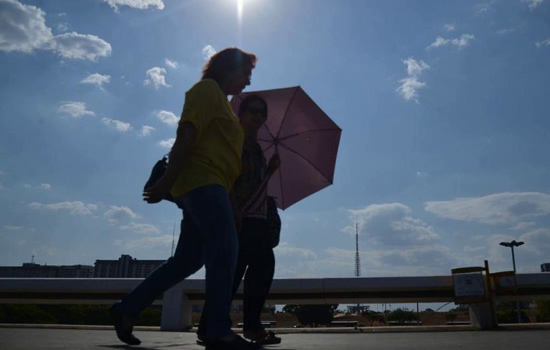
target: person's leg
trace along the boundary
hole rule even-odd
[[[246,257],[240,254],[241,249],[239,247],[239,252],[238,256],[236,269],[233,284],[232,297],[232,301],[241,283],[243,277],[245,273],[247,266],[247,261]],[[203,308],[198,328],[197,333],[199,340],[205,340],[207,331],[207,324],[205,315],[207,314],[208,304],[209,303],[205,302]]]
[[[174,256],[170,258],[149,275],[146,279],[131,292],[122,299],[120,311],[124,314],[128,315],[133,318],[136,318],[142,310],[151,305],[153,301],[165,291],[200,269],[204,263],[202,243],[201,235],[193,221],[189,216],[181,223],[181,232],[176,250]]]
[[[250,220],[249,228],[250,232],[247,236],[247,241],[248,261],[249,265],[245,276],[244,297],[243,331],[247,334],[264,334],[264,328],[260,319],[261,313],[269,292],[272,282],[274,274],[275,260],[273,250],[270,245],[269,238],[265,233],[266,232],[265,221],[256,219],[257,220]]]
[[[227,193],[223,187],[218,185],[209,185],[201,188],[199,194],[184,200],[184,209],[186,214],[190,215],[203,235],[203,252],[206,268],[206,300],[208,305],[207,309],[203,311],[206,324],[206,339],[213,339],[234,335],[231,329],[231,320],[229,315],[232,296],[232,287],[236,264],[238,247],[237,236],[230,201]]]

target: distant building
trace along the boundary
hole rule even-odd
[[[27,278],[89,278],[93,277],[93,273],[94,267],[86,265],[63,265],[59,266],[53,265],[41,265],[34,263],[23,263],[22,266],[0,266],[0,277]]]
[[[138,260],[128,255],[123,255],[117,260],[96,260],[94,270],[93,278],[145,278],[159,266],[166,261],[162,260]]]
[[[550,263],[543,263],[545,264],[541,264],[541,272],[550,272]]]

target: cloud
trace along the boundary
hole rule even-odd
[[[4,187],[4,186],[0,181],[0,189],[1,191]]]
[[[97,85],[101,87],[103,84],[107,84],[110,83],[111,76],[109,75],[102,75],[98,73],[95,73],[90,75],[82,80],[81,81],[82,84],[93,84]]]
[[[78,102],[68,101],[59,107],[58,112],[64,114],[68,114],[74,118],[78,118],[80,117],[89,115],[90,116],[95,116],[95,113],[92,111],[88,111],[86,108],[86,104],[83,102]]]
[[[51,28],[46,25],[45,18],[46,15],[44,11],[37,7],[29,5],[25,5],[15,0],[4,0],[0,2],[0,36],[0,50],[9,52],[16,51],[27,53],[31,53],[37,49],[52,50],[62,57],[69,59],[83,59],[96,61],[98,57],[110,55],[111,50],[110,44],[96,36],[78,34],[74,32],[53,36]]]
[[[538,256],[546,259],[550,250],[550,230],[546,228],[540,228],[521,235],[519,240],[525,242],[525,248],[531,251]]]
[[[169,139],[160,141],[159,144],[161,147],[171,149],[175,141],[175,138],[171,138]]]
[[[165,64],[169,67],[173,69],[177,69],[179,66],[179,64],[175,61],[169,60],[171,59],[166,58],[165,60]]]
[[[5,229],[9,231],[19,231],[25,228],[23,227],[25,226],[15,226],[5,225],[4,228]]]
[[[146,71],[147,80],[146,78],[144,81],[144,85],[151,85],[151,84],[157,89],[162,86],[167,87],[172,87],[165,82],[165,76],[167,72],[166,69],[158,67],[154,67]]]
[[[179,118],[173,113],[169,111],[166,111],[162,110],[157,113],[157,118],[165,124],[172,126],[177,126],[179,121]]]
[[[132,129],[132,128],[131,124],[118,120],[116,120],[104,117],[103,119],[102,117],[102,123],[111,128],[116,130],[117,131],[122,132],[126,132]]]
[[[36,49],[43,49],[48,48],[53,37],[51,29],[45,25],[45,12],[39,8],[34,6],[21,4],[20,2],[13,0],[0,1],[0,18],[3,18],[0,22],[0,50],[9,52],[14,51],[19,51],[29,53]]]
[[[462,221],[475,222],[486,224],[505,224],[514,223],[529,218],[550,215],[550,195],[542,193],[532,192],[526,192],[522,193],[504,193],[494,194],[482,197],[459,198],[448,201],[439,201],[427,202],[424,209],[440,217]]]
[[[40,185],[41,190],[42,189],[49,190],[52,188],[51,184],[44,183]]]
[[[157,130],[153,127],[149,126],[145,125],[146,126],[142,126],[142,128],[139,134],[141,135],[139,136],[147,136],[151,134],[151,132]]]
[[[429,176],[430,175],[426,172],[424,172],[418,171],[417,173],[416,171],[416,176],[420,178],[425,178]]]
[[[84,35],[73,32],[71,33],[66,33],[59,35],[54,38],[54,51],[58,53],[61,57],[69,59],[97,61],[98,57],[106,57],[110,55],[112,50],[111,45],[102,39],[94,35]]]
[[[544,0],[521,0],[522,3],[527,3],[529,8],[529,9],[533,10],[541,4]]]
[[[503,29],[499,30],[498,29],[497,34],[505,35],[516,31],[516,29],[514,28],[505,28]]]
[[[513,227],[510,228],[510,230],[524,230],[530,227],[535,226],[536,226],[536,222],[519,222],[518,224]]]
[[[67,23],[59,23],[57,26],[57,31],[62,32],[66,32],[68,29],[69,28]]]
[[[282,242],[276,247],[278,255],[289,256],[295,256],[304,259],[317,259],[317,255],[312,251],[308,249],[294,247],[290,246],[287,242]]]
[[[160,233],[160,231],[156,226],[149,224],[145,224],[132,222],[127,225],[124,225],[119,228],[122,230],[127,230],[132,231],[136,233],[143,234],[156,234]]]
[[[451,32],[455,30],[456,29],[454,25],[449,24],[445,24],[447,25],[444,25],[444,29],[449,32]]]
[[[470,34],[462,34],[459,38],[451,39],[447,39],[440,36],[436,38],[437,39],[426,48],[430,49],[448,45],[449,44],[456,46],[460,49],[469,46],[470,42],[475,39],[475,36]]]
[[[171,246],[173,237],[170,235],[163,235],[159,236],[151,237],[146,237],[136,240],[132,240],[122,244],[125,249],[144,248],[150,249],[157,247],[167,247]]]
[[[385,246],[425,244],[428,242],[438,240],[440,237],[432,226],[419,219],[409,216],[412,211],[407,205],[399,203],[387,203],[385,204],[376,204],[370,205],[362,209],[349,209],[351,225],[344,228],[343,231],[351,234],[355,234],[355,220],[357,220],[360,235],[365,236],[370,244],[387,245]]]
[[[216,50],[210,45],[206,45],[202,50],[203,57],[205,61],[208,61],[212,56],[216,54]]]
[[[132,219],[136,219],[140,217],[140,216],[127,207],[111,205],[109,210],[107,210],[104,214],[108,221],[112,223],[117,222],[123,219],[129,218]]]
[[[408,101],[413,100],[418,103],[418,90],[425,87],[426,83],[418,80],[420,75],[431,67],[423,61],[417,61],[411,57],[407,59],[402,62],[407,66],[407,71],[408,77],[400,80],[401,85],[396,89],[397,93],[401,95],[404,99]]]
[[[4,171],[0,171],[0,175],[5,175],[5,172]]]
[[[541,47],[546,47],[550,46],[550,38],[547,39],[539,42],[537,42],[535,43],[536,47],[540,48]]]
[[[110,6],[116,10],[118,10],[118,6],[127,6],[132,8],[141,9],[147,9],[150,7],[157,7],[158,10],[163,10],[165,6],[162,0],[104,0],[104,2],[107,2]]]
[[[96,211],[98,207],[94,204],[90,204],[84,203],[80,201],[67,201],[63,202],[50,204],[42,204],[37,202],[33,202],[29,204],[29,208],[34,209],[56,211],[60,211],[64,210],[69,211],[71,215],[92,215],[94,211]]]

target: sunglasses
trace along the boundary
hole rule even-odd
[[[255,115],[257,114],[261,114],[261,116],[265,118],[267,115],[267,113],[265,109],[261,108],[248,108],[248,112]]]

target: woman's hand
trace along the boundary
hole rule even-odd
[[[154,185],[144,190],[143,194],[143,198],[147,203],[152,204],[157,203],[164,199],[169,193],[171,188],[171,184],[164,180],[164,176]]]
[[[268,174],[272,174],[273,173],[280,167],[280,163],[281,163],[279,155],[276,152],[271,158],[268,165]]]

